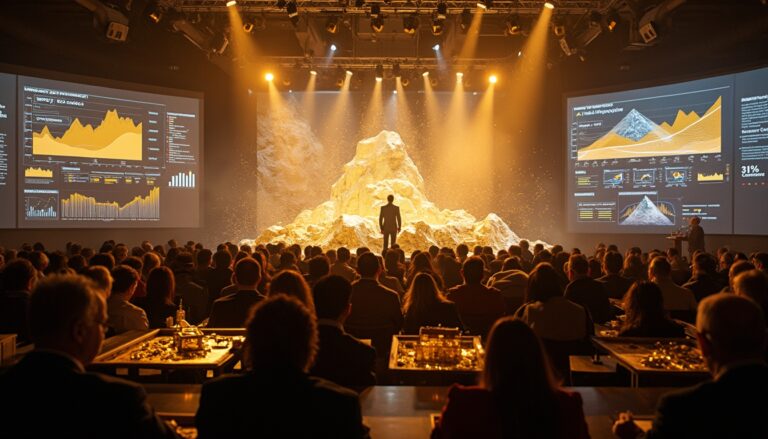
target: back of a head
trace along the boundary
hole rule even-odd
[[[154,303],[172,303],[175,290],[175,278],[172,271],[168,267],[160,266],[152,269],[149,273],[147,280],[146,290],[147,292],[147,300]]]
[[[521,246],[517,245],[510,245],[508,249],[508,252],[510,256],[515,256],[522,257],[522,250]]]
[[[541,343],[533,331],[524,321],[511,317],[505,317],[496,321],[489,333],[486,349],[486,355],[482,381],[485,387],[491,390],[513,391],[522,384],[532,380],[538,382],[532,383],[540,391],[551,391],[554,385],[549,373],[544,351]]]
[[[428,250],[428,252],[433,259],[436,257],[439,251],[439,247],[435,246],[436,245],[431,245]]]
[[[754,301],[738,295],[723,293],[719,293],[706,298],[699,303],[696,323],[697,331],[711,343],[713,348],[711,356],[722,364],[742,360],[763,359],[766,337],[766,327],[765,318],[761,309]]]
[[[377,257],[372,253],[368,252],[360,256],[357,261],[357,269],[359,273],[362,277],[375,277],[379,269],[379,263]]]
[[[2,285],[7,291],[22,290],[28,290],[30,283],[35,277],[35,270],[32,264],[27,259],[13,259],[4,266],[2,273]]]
[[[393,203],[394,199],[394,195],[391,194],[387,196],[387,200],[389,203]]]
[[[654,283],[647,281],[641,281],[632,285],[626,294],[624,307],[626,312],[625,327],[636,327],[646,321],[657,321],[663,318],[665,314],[663,302],[663,295],[659,286]]]
[[[536,254],[540,262],[551,262],[553,258],[552,254],[549,250],[543,249]]]
[[[405,295],[403,307],[404,312],[424,312],[433,307],[437,303],[442,302],[444,299],[434,278],[431,274],[421,272],[414,279]]]
[[[99,253],[92,256],[89,261],[89,266],[103,266],[107,268],[107,270],[112,270],[115,265],[115,260],[112,254],[108,253]]]
[[[139,273],[141,273],[143,269],[143,264],[142,259],[136,256],[129,256],[123,260],[122,265],[125,265],[130,267],[137,271]]]
[[[730,281],[732,281],[740,274],[755,269],[755,267],[752,263],[745,261],[737,261],[730,266],[728,273]]]
[[[505,259],[502,269],[503,271],[514,270],[522,270],[522,265],[519,256],[513,255]]]
[[[99,311],[103,309],[103,300],[87,279],[81,276],[73,275],[53,275],[40,282],[35,288],[30,298],[28,317],[31,339],[38,348],[47,347],[60,347],[73,344],[74,340],[69,339],[73,334],[72,326],[77,322],[84,319],[97,319]]]
[[[603,259],[603,267],[606,272],[610,274],[619,274],[623,266],[624,261],[622,256],[620,253],[613,251],[608,251],[605,255]]]
[[[768,253],[762,252],[757,252],[753,257],[753,262],[757,268],[765,272],[768,272]]]
[[[83,270],[82,275],[91,280],[95,287],[105,294],[105,298],[110,296],[113,280],[110,270],[103,266],[98,265],[96,266],[91,266]]]
[[[111,274],[113,281],[111,292],[114,294],[120,294],[129,291],[138,281],[140,276],[134,268],[126,265],[119,265],[112,270]]]
[[[337,319],[343,314],[350,304],[351,294],[351,283],[342,277],[335,275],[330,275],[317,282],[313,288],[313,295],[316,314],[318,319]]]
[[[666,279],[670,277],[672,269],[670,263],[665,257],[659,256],[653,259],[650,264],[649,268],[649,272],[654,276],[661,279]]]
[[[254,287],[261,281],[261,266],[256,260],[250,257],[245,257],[236,263],[234,273],[237,284],[249,287]]]
[[[750,298],[760,305],[765,314],[768,310],[768,275],[757,269],[741,273],[734,278],[733,283],[733,292],[738,295],[744,296]]]
[[[203,267],[209,267],[212,261],[213,253],[208,249],[203,249],[198,251],[195,257],[196,261],[197,268]]]
[[[529,273],[528,283],[526,291],[526,302],[531,302],[536,301],[545,302],[551,298],[564,295],[562,289],[558,275],[554,268],[548,263],[540,263]]]
[[[351,253],[349,249],[345,247],[339,247],[337,250],[337,257],[339,262],[346,263],[350,260],[351,256]]]
[[[456,251],[457,255],[460,257],[465,257],[469,254],[469,249],[467,245],[462,243],[457,246]]]
[[[589,273],[589,263],[587,259],[584,255],[580,254],[574,254],[569,257],[568,264],[568,269],[576,275],[585,276]]]
[[[281,253],[280,258],[280,266],[285,267],[287,267],[295,264],[296,262],[296,257],[294,253],[286,251],[286,252]]]
[[[313,279],[317,279],[327,275],[330,273],[330,261],[326,256],[322,255],[318,255],[311,258],[308,263],[308,268],[309,274]]]
[[[465,281],[469,284],[476,284],[481,282],[483,278],[485,267],[483,259],[477,256],[473,256],[465,260],[462,267],[462,270]]]
[[[276,275],[272,280],[269,286],[268,296],[272,296],[280,294],[284,294],[298,299],[311,310],[315,310],[309,286],[301,274],[293,270],[283,270]]]
[[[717,262],[714,256],[708,253],[700,252],[695,257],[693,263],[695,270],[699,273],[711,275],[716,273],[717,267]]]
[[[280,294],[262,301],[254,307],[246,324],[247,334],[248,359],[255,370],[262,370],[293,373],[306,371],[313,362],[318,348],[318,340],[316,320],[311,310],[296,298]]]

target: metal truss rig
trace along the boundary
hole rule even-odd
[[[355,0],[296,0],[299,13],[320,14],[326,14],[330,13],[343,14],[365,15],[369,13],[371,4],[379,4],[382,14],[393,14],[414,13],[427,15],[432,13],[436,10],[438,3],[446,3],[448,15],[459,15],[466,9],[473,10],[478,8],[478,1],[397,0],[367,1],[360,7],[355,7]],[[561,0],[552,2],[556,5],[555,13],[559,15],[582,15],[594,10],[607,11],[616,0]],[[509,14],[532,15],[539,14],[545,1],[493,0],[491,7],[483,12],[487,14]],[[226,0],[171,0],[170,2],[176,9],[186,12],[227,12]],[[246,13],[254,13],[273,14],[284,13],[285,9],[278,7],[276,0],[238,0],[237,6],[240,11]]]
[[[328,71],[341,69],[372,70],[379,65],[390,66],[397,64],[403,70],[419,71],[444,69],[445,65],[437,62],[434,58],[396,57],[335,57],[331,63],[315,62],[308,58],[296,56],[285,56],[283,57],[267,57],[264,61],[269,67],[292,69],[308,69]],[[505,60],[496,58],[458,58],[450,62],[450,68],[459,71],[481,71],[502,64]]]

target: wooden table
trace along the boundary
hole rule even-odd
[[[371,436],[377,439],[428,438],[431,430],[430,414],[439,413],[444,405],[449,387],[375,386],[361,392],[361,405],[365,423],[371,428]],[[568,389],[580,393],[584,403],[584,410],[590,430],[590,434],[593,439],[613,438],[611,427],[618,412],[628,410],[637,415],[652,416],[660,396],[672,389],[662,388],[641,388],[575,387]],[[175,419],[182,425],[193,425],[195,413],[199,404],[200,385],[149,384],[145,386],[148,393],[148,401],[163,418]]]

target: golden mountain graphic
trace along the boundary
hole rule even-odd
[[[658,125],[634,109],[610,131],[590,145],[578,150],[578,160],[623,159],[629,158],[716,153],[721,153],[721,129],[722,97],[719,97],[701,117],[694,111],[687,113],[679,110],[672,124],[665,122]]]
[[[100,124],[95,127],[90,124],[83,125],[77,117],[59,138],[50,133],[48,126],[44,126],[40,132],[33,132],[32,143],[33,154],[38,155],[127,160],[142,160],[142,123],[135,124],[131,117],[121,117],[116,110],[108,110]]]

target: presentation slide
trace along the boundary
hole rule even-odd
[[[201,120],[201,99],[157,94],[24,76],[18,76],[17,96],[19,109],[17,219],[19,228],[53,228],[194,227],[200,226]]]
[[[16,104],[15,100],[16,90],[16,76],[0,73],[0,207],[0,228],[15,228],[15,211],[14,207],[16,190],[15,185],[16,180],[15,169],[15,134]]]

